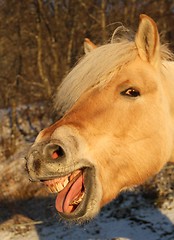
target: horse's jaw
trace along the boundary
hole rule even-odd
[[[83,222],[91,219],[97,215],[100,210],[101,206],[101,187],[96,175],[96,171],[94,166],[89,163],[74,171],[66,175],[61,174],[61,177],[57,176],[55,179],[47,180],[42,180],[45,185],[49,188],[51,192],[56,195],[55,206],[60,216],[64,219],[69,221],[78,222]],[[60,185],[61,182],[62,188]]]

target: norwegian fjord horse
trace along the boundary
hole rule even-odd
[[[87,38],[85,42],[85,56],[66,77],[58,89],[55,101],[57,111],[64,115],[61,119],[49,127],[41,131],[36,139],[27,156],[27,167],[30,177],[34,181],[42,181],[56,196],[55,206],[60,215],[67,220],[85,221],[92,218],[99,212],[100,208],[112,200],[122,191],[131,187],[141,184],[150,177],[158,173],[168,161],[174,161],[174,64],[171,60],[171,53],[160,41],[156,24],[151,18],[145,15],[141,15],[138,30],[133,40],[117,38],[109,44],[97,47]]]

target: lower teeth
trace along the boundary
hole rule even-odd
[[[84,191],[81,196],[80,197],[80,198],[74,200],[69,204],[72,205],[78,205],[82,200],[84,196]]]

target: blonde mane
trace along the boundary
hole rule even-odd
[[[88,54],[85,55],[71,71],[63,80],[58,89],[56,94],[54,103],[56,111],[61,117],[66,113],[85,91],[92,87],[100,85],[103,86],[111,80],[116,71],[126,64],[132,61],[137,57],[138,53],[137,48],[135,42],[129,39],[129,37],[126,39],[119,36],[116,36],[118,31],[114,31],[114,34],[109,44],[103,45],[93,50]],[[172,54],[165,45],[161,45],[161,60],[167,60],[171,59]]]

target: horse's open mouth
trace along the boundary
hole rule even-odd
[[[84,174],[85,170],[84,169],[80,169],[73,172],[63,177],[57,178],[50,180],[44,181],[44,184],[48,187],[50,191],[54,193],[58,193],[56,199],[55,206],[58,212],[61,213],[68,215],[75,212],[76,211],[83,200],[85,193],[84,178]]]
[[[100,208],[101,192],[101,188],[98,180],[96,174],[96,170],[89,160],[85,159],[81,159],[75,164],[67,164],[68,161],[64,163],[63,157],[57,161],[55,160],[55,164],[59,163],[58,168],[64,170],[64,172],[57,172],[49,173],[49,177],[45,171],[45,180],[43,175],[40,179],[49,190],[52,193],[56,194],[55,207],[61,217],[68,220],[75,221],[79,220],[84,221],[91,218],[98,213]],[[54,156],[52,158],[57,160],[57,153],[54,152]],[[76,168],[73,167],[76,166]]]

